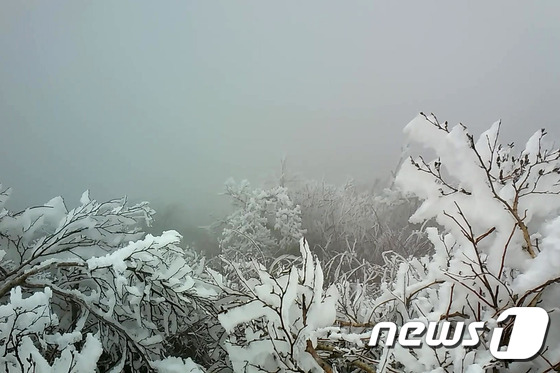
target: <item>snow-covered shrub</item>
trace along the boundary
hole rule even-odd
[[[314,181],[308,181],[290,185],[289,195],[302,208],[302,224],[306,231],[306,237],[312,244],[312,250],[319,254],[324,263],[329,280],[339,276],[331,275],[331,268],[336,267],[348,272],[361,265],[384,264],[383,252],[392,251],[406,257],[426,254],[430,248],[429,242],[417,224],[411,224],[408,219],[417,206],[417,199],[404,196],[398,191],[388,187],[378,191],[364,191],[355,186],[353,182],[348,182],[342,186],[336,186]],[[375,269],[368,267],[368,273]]]
[[[277,187],[269,189],[252,189],[247,181],[236,184],[232,179],[226,183],[226,195],[230,197],[235,208],[234,212],[225,219],[219,242],[224,255],[236,259],[257,257],[265,261],[281,253],[297,248],[297,243],[305,232],[301,226],[301,208],[291,200],[287,193],[287,189],[283,187]]]
[[[239,286],[233,288],[224,286],[223,290],[231,299],[229,305],[219,316],[219,320],[229,335],[226,348],[235,371],[322,371],[321,367],[326,364],[316,351],[318,338],[328,336],[336,317],[337,290],[333,285],[325,291],[323,287],[323,275],[320,265],[313,257],[306,242],[301,239],[301,253],[303,261],[301,268],[292,267],[289,271],[274,276],[267,272],[266,268],[256,261],[251,262],[259,277],[247,278],[241,269],[233,263]]]
[[[197,264],[192,262],[182,249],[177,246],[181,237],[174,231],[165,232],[159,237],[142,234],[141,225],[150,223],[153,212],[145,203],[129,206],[124,198],[101,203],[90,199],[88,191],[83,194],[79,206],[68,211],[60,197],[54,198],[43,206],[35,207],[16,213],[3,209],[10,190],[4,190],[0,195],[0,368],[7,372],[93,372],[97,370],[119,372],[125,367],[134,371],[197,371],[197,366],[191,361],[177,358],[167,359],[164,347],[164,337],[177,332],[204,313],[197,299],[215,298],[216,290],[199,279]]]
[[[522,151],[516,153],[512,144],[505,146],[499,145],[500,122],[496,123],[476,140],[462,124],[449,129],[447,123],[440,123],[434,115],[421,114],[407,125],[405,132],[410,139],[430,149],[436,157],[430,161],[420,156],[403,165],[397,176],[396,183],[404,191],[420,198],[423,203],[411,217],[412,222],[419,223],[434,219],[441,228],[431,227],[426,230],[435,250],[433,255],[400,262],[397,272],[384,283],[372,309],[376,321],[395,321],[400,324],[410,321],[426,322],[445,320],[466,322],[483,321],[486,327],[478,347],[434,348],[425,345],[413,349],[397,346],[393,349],[383,346],[377,350],[381,357],[377,371],[444,372],[490,371],[494,369],[516,372],[557,370],[560,366],[560,235],[560,151],[548,148],[544,142],[545,130],[539,131],[531,137]],[[496,326],[496,319],[503,310],[514,306],[538,306],[549,312],[551,323],[545,347],[539,355],[529,361],[500,361],[493,358],[489,351],[490,330]]]
[[[256,260],[252,260],[249,267],[226,261],[233,269],[234,276],[226,279],[216,274],[216,282],[222,288],[221,311],[218,317],[228,336],[225,347],[235,372],[273,371],[278,372],[349,372],[356,371],[375,372],[375,365],[379,358],[379,352],[368,348],[367,344],[373,324],[367,321],[372,318],[374,288],[367,284],[347,280],[343,275],[337,284],[327,284],[318,258],[312,254],[306,239],[300,241],[300,257],[275,261],[269,270]]]
[[[226,194],[230,197],[235,209],[219,226],[220,242],[224,254],[238,262],[245,254],[247,259],[256,256],[267,263],[282,254],[295,254],[295,243],[304,234],[312,244],[312,252],[318,255],[324,264],[328,281],[333,281],[342,272],[349,273],[359,268],[354,274],[362,278],[367,268],[367,277],[374,270],[376,265],[384,264],[383,252],[392,251],[403,256],[416,256],[427,253],[431,247],[419,224],[410,224],[408,219],[418,205],[417,198],[407,197],[392,187],[377,191],[362,191],[349,181],[342,187],[314,181],[292,181],[286,184],[282,177],[280,186],[252,189],[247,181],[236,184],[231,180],[226,183]]]
[[[59,324],[58,316],[52,311],[50,303],[53,293],[48,287],[26,298],[22,297],[22,290],[19,286],[10,290],[9,303],[0,306],[0,365],[5,372],[94,372],[98,360],[102,353],[102,346],[98,339],[90,333],[83,335],[79,327],[62,334],[53,332]]]

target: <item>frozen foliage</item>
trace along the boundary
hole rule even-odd
[[[336,316],[336,304],[338,296],[335,286],[323,290],[323,275],[320,265],[310,252],[307,242],[302,238],[301,245],[302,264],[300,268],[293,267],[287,272],[273,277],[265,268],[256,261],[252,263],[259,278],[246,278],[240,270],[237,271],[240,286],[235,290],[224,287],[224,292],[232,297],[228,309],[219,315],[219,319],[229,336],[226,346],[234,370],[241,372],[268,371],[321,371],[326,364],[316,351],[318,338],[325,337],[335,328],[331,328]]]
[[[316,256],[312,254],[306,239],[300,241],[300,256],[287,266],[272,266],[268,270],[254,259],[249,266],[228,262],[235,274],[228,279],[220,278],[215,281],[223,288],[221,305],[222,311],[218,317],[228,336],[225,346],[235,372],[310,372],[349,372],[357,369],[368,372],[375,372],[376,357],[366,346],[373,323],[366,321],[371,319],[373,285],[349,281],[344,275],[336,284],[326,285],[322,269]]]
[[[79,206],[68,211],[60,197],[53,199],[43,206],[35,207],[15,214],[2,208],[7,193],[3,192],[0,201],[0,353],[0,368],[8,372],[69,372],[120,371],[125,367],[137,371],[142,369],[170,371],[171,363],[165,362],[164,339],[190,323],[202,312],[199,300],[210,299],[216,296],[216,290],[198,279],[196,264],[177,245],[181,237],[174,231],[165,232],[158,237],[143,234],[140,229],[141,225],[150,223],[153,211],[144,203],[128,207],[124,199],[101,203],[90,199],[88,192],[83,194]],[[195,368],[191,361],[172,360],[177,372],[180,367]]]
[[[427,238],[420,230],[420,225],[410,224],[408,219],[417,206],[417,199],[403,196],[399,191],[387,188],[379,191],[361,191],[351,181],[342,186],[329,185],[323,182],[308,181],[290,186],[289,192],[293,200],[301,206],[303,226],[306,230],[306,237],[312,244],[312,250],[317,253],[325,264],[325,269],[329,281],[340,280],[340,275],[365,281],[364,276],[368,277],[380,271],[377,267],[385,262],[384,253],[390,251],[406,257],[428,253],[430,246]]]
[[[449,129],[447,123],[440,123],[434,115],[421,114],[404,128],[408,137],[432,150],[436,155],[435,159],[414,158],[399,171],[396,182],[405,191],[420,197],[423,203],[410,219],[416,223],[434,219],[444,229],[428,228],[427,232],[436,252],[431,256],[402,262],[394,279],[383,284],[382,293],[374,303],[378,319],[402,323],[413,320],[424,322],[443,320],[463,321],[467,324],[474,321],[484,321],[487,328],[492,329],[500,312],[514,306],[540,306],[550,312],[551,326],[545,348],[535,360],[510,362],[494,360],[487,350],[491,333],[481,333],[482,345],[475,348],[434,349],[427,346],[413,349],[398,347],[381,349],[382,357],[378,365],[378,371],[400,370],[417,372],[432,371],[483,371],[493,368],[515,372],[549,371],[560,367],[559,301],[560,287],[558,237],[560,202],[560,152],[546,147],[544,140],[545,130],[538,131],[528,142],[521,152],[515,153],[513,145],[501,146],[498,141],[500,122],[496,123],[476,140],[462,124]]]
[[[307,230],[306,236],[313,244],[313,248],[329,257],[329,253],[339,253],[352,249],[358,257],[367,259],[371,262],[382,263],[382,252],[390,250],[400,253],[406,256],[426,252],[426,242],[421,241],[423,237],[407,219],[417,206],[414,198],[406,198],[396,191],[388,189],[377,191],[360,191],[351,180],[342,186],[329,185],[323,182],[307,181],[290,188],[290,196],[301,206],[304,226]]]
[[[48,287],[26,298],[22,298],[21,287],[11,289],[9,303],[0,306],[0,351],[2,358],[0,358],[0,366],[7,372],[91,372],[95,371],[97,361],[102,353],[102,346],[98,339],[90,333],[84,335],[78,330],[69,331],[63,334],[52,332],[60,324],[57,315],[53,313],[50,304],[52,292]],[[47,346],[57,350],[57,354],[48,361],[46,356],[42,356]]]
[[[237,184],[230,179],[226,184],[226,193],[231,199],[236,210],[225,219],[222,235],[219,241],[225,256],[236,257],[240,255],[245,255],[249,258],[256,256],[262,259],[267,258],[296,246],[298,241],[305,232],[301,226],[301,207],[293,203],[287,193],[287,189],[283,187],[277,187],[269,189],[251,189],[247,180]]]
[[[361,190],[350,181],[342,186],[329,185],[324,182],[291,180],[287,183],[284,176],[280,180],[280,186],[263,189],[252,189],[246,181],[236,184],[230,181],[226,184],[227,195],[232,199],[235,210],[219,227],[223,252],[229,258],[239,262],[256,256],[265,264],[296,254],[294,243],[304,234],[311,245],[311,250],[323,261],[327,282],[339,281],[342,276],[351,280],[372,281],[381,273],[379,266],[385,262],[385,252],[390,251],[403,257],[416,256],[429,252],[431,246],[426,236],[420,229],[420,224],[411,224],[408,220],[418,205],[418,198],[405,196],[394,188],[372,191]]]
[[[383,267],[372,267],[381,277],[380,284],[349,275],[350,271],[339,266],[333,285],[323,289],[324,276],[318,262],[309,260],[311,254],[306,243],[302,244],[300,261],[291,256],[280,257],[267,269],[255,261],[250,267],[231,262],[237,281],[232,279],[224,286],[224,310],[219,319],[229,335],[226,347],[235,371],[416,372],[492,372],[501,371],[524,372],[548,372],[560,369],[560,318],[559,314],[560,284],[560,151],[546,147],[544,130],[536,133],[521,151],[514,152],[513,144],[502,146],[498,140],[500,124],[496,123],[477,140],[461,125],[450,128],[435,117],[421,114],[406,127],[405,132],[410,140],[426,146],[435,159],[413,158],[402,166],[396,177],[396,184],[404,194],[422,201],[410,218],[413,223],[426,225],[425,231],[433,250],[422,256],[412,257],[388,250],[381,255]],[[410,321],[428,322],[439,321],[484,322],[485,327],[480,333],[481,344],[471,347],[433,348],[424,343],[420,348],[386,347],[383,337],[379,346],[369,348],[367,344],[373,325],[381,321],[392,321],[400,325]],[[506,308],[541,306],[550,314],[551,326],[543,350],[530,361],[498,361],[489,353],[489,342],[498,317]],[[312,319],[310,298],[321,300],[321,314]],[[507,344],[512,325],[511,320],[506,323],[503,343]],[[315,283],[304,285],[309,273],[314,273]],[[386,192],[389,198],[396,193]]]

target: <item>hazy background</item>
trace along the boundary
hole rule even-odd
[[[559,138],[557,109],[560,103],[560,2],[476,1],[343,2],[339,1],[274,2],[146,1],[6,1],[0,1],[0,182],[15,188],[9,206],[16,210],[62,195],[70,207],[76,205],[82,191],[89,188],[97,200],[128,195],[133,199],[152,200],[157,205],[174,204],[175,213],[204,224],[224,200],[217,196],[227,178],[248,178],[255,184],[279,171],[281,157],[287,156],[288,168],[309,178],[322,178],[337,184],[350,176],[365,183],[386,175],[396,166],[403,140],[402,129],[419,111],[433,112],[454,124],[461,121],[478,133],[501,117],[505,140],[526,140],[537,128],[546,127],[554,140]]]

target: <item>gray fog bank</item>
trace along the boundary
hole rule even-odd
[[[105,199],[128,194],[132,200],[152,200],[157,206],[174,205],[172,214],[187,216],[198,224],[210,221],[209,214],[219,212],[222,200],[218,195],[226,178],[247,179],[257,183],[280,172],[280,160],[286,155],[289,170],[338,184],[350,176],[365,183],[387,176],[397,163],[403,139],[402,128],[420,111],[435,112],[440,119],[464,123],[478,133],[501,117],[505,140],[525,140],[538,128],[547,127],[553,138],[559,139],[557,107],[560,100],[560,1],[390,2],[358,1],[264,2],[152,1],[84,2],[2,1],[0,15],[0,182],[15,189],[9,207],[16,209],[45,202],[53,196],[62,195],[70,206],[76,205],[83,190],[90,189],[94,198]]]

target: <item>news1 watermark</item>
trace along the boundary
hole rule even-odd
[[[547,312],[539,307],[515,307],[506,310],[499,315],[496,323],[502,323],[515,316],[514,324],[508,327],[507,338],[505,338],[504,327],[497,327],[493,329],[489,347],[491,353],[496,359],[505,360],[524,360],[533,358],[543,348],[549,326],[549,317]],[[431,347],[443,347],[452,348],[460,346],[471,347],[477,346],[480,342],[479,333],[485,326],[485,322],[481,321],[470,323],[465,330],[465,323],[444,321],[436,322],[429,322],[427,327],[422,321],[410,321],[401,327],[398,334],[398,342],[400,346],[413,348],[420,347],[424,343]],[[377,346],[380,338],[381,331],[387,331],[385,346],[394,347],[398,328],[394,322],[379,322],[373,329],[368,345],[372,347]],[[465,339],[464,331],[468,331],[469,338]],[[453,327],[452,335],[448,335]],[[504,339],[508,342],[503,346]],[[419,339],[425,334],[425,338]]]

